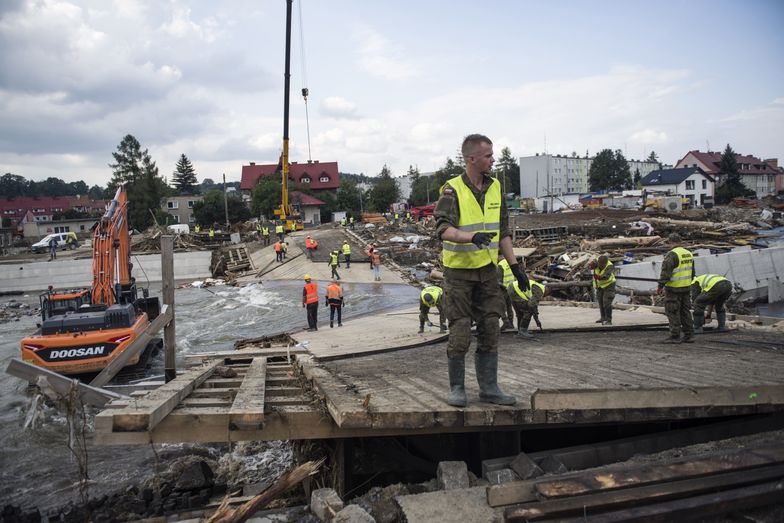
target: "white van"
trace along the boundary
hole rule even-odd
[[[58,233],[50,234],[45,237],[31,246],[32,253],[38,253],[49,252],[49,242],[54,237],[57,241],[57,249],[63,250],[67,249],[71,249],[75,247],[73,243],[68,242],[69,233],[65,232],[63,233]]]
[[[174,224],[172,225],[168,225],[167,228],[169,231],[178,234],[190,234],[190,228],[188,224]]]

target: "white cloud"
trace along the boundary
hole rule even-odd
[[[661,144],[667,142],[668,137],[666,132],[662,131],[657,131],[653,129],[643,129],[632,134],[629,139],[633,142],[644,144]]]
[[[355,119],[359,117],[356,105],[353,103],[341,97],[334,96],[325,98],[320,102],[320,110],[323,115],[326,116],[339,119]]]
[[[392,43],[376,30],[367,26],[356,28],[354,35],[354,39],[358,46],[359,63],[364,70],[373,76],[387,80],[401,81],[410,79],[418,75],[417,68],[403,56],[404,52],[400,47]]]

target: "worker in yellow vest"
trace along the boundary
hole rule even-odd
[[[296,221],[294,221],[292,220],[290,224],[290,232],[294,233],[295,232],[297,231],[297,226]]]
[[[614,268],[612,263],[607,255],[600,255],[596,261],[592,261],[589,265],[592,271],[593,287],[596,291],[596,299],[600,312],[600,319],[595,322],[604,325],[612,325],[612,309],[616,286],[616,278],[614,274]]]
[[[327,263],[331,268],[331,277],[337,280],[340,280],[340,277],[337,271],[337,268],[340,267],[339,260],[339,251],[335,250],[335,251],[330,252],[329,257],[330,257]]]
[[[732,294],[733,287],[731,281],[722,276],[713,274],[704,274],[694,278],[690,290],[691,298],[694,304],[693,316],[694,330],[695,334],[702,333],[704,323],[710,320],[710,313],[705,314],[706,308],[710,306],[716,311],[719,333],[728,331],[726,324],[726,315],[725,304]]]
[[[334,328],[334,316],[337,315],[338,328],[342,326],[342,308],[344,301],[343,292],[338,280],[334,279],[327,288],[326,295],[326,306],[330,308],[330,328]]]
[[[351,254],[351,249],[349,244],[347,240],[344,240],[342,247],[342,253],[344,257],[344,259],[346,263],[346,268],[350,270]]]
[[[200,233],[201,228],[199,224],[196,224],[194,229],[196,234]]]
[[[282,240],[285,234],[284,227],[281,222],[277,222],[275,228],[275,232],[278,237],[279,240]]]
[[[431,308],[436,307],[439,314],[439,318],[440,332],[444,334],[447,330],[443,304],[443,288],[436,286],[428,286],[423,289],[420,294],[419,333],[424,333],[424,326],[426,322],[430,323],[428,315]]]
[[[262,235],[263,241],[265,246],[268,246],[270,243],[270,229],[268,225],[264,225],[262,228]]]
[[[353,215],[349,217],[349,223],[350,229],[352,229],[353,231],[354,227],[355,220],[353,216]]]
[[[516,312],[518,320],[518,329],[517,336],[530,339],[534,338],[529,329],[530,322],[533,317],[538,328],[542,331],[542,325],[539,319],[538,308],[538,304],[546,293],[546,287],[542,284],[533,280],[529,279],[529,289],[526,291],[521,290],[516,278],[507,286],[506,293],[509,295]]]
[[[486,136],[475,134],[466,137],[462,145],[465,173],[450,179],[443,185],[434,212],[436,219],[436,235],[442,242],[442,262],[444,269],[445,308],[450,330],[447,348],[450,390],[447,400],[448,405],[463,407],[467,404],[465,389],[465,357],[471,344],[471,320],[476,322],[478,335],[475,362],[480,401],[503,405],[513,405],[517,399],[502,392],[498,385],[498,351],[499,320],[504,303],[496,273],[499,251],[503,254],[522,290],[528,290],[528,280],[514,256],[508,213],[498,180],[490,176],[494,162],[492,141]]]
[[[512,329],[514,328],[514,313],[510,296],[506,291],[508,285],[514,281],[515,277],[512,273],[508,262],[504,259],[502,254],[499,254],[499,260],[497,268],[497,275],[499,286],[503,289],[504,305],[501,318],[502,322],[501,331]],[[519,265],[522,261],[522,256],[516,257]]]
[[[692,253],[683,247],[676,247],[669,251],[664,258],[658,282],[657,295],[664,293],[665,301],[665,312],[669,322],[670,335],[663,343],[694,343],[694,325],[691,312],[690,288],[694,278],[694,259]]]
[[[210,240],[214,239],[215,233],[214,228],[211,226],[208,232],[208,237]]]
[[[347,221],[345,216],[343,216],[340,221],[340,225],[343,227],[345,227],[347,223]]]

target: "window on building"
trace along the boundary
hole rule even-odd
[[[85,231],[85,225],[81,224],[83,225],[80,225],[80,231]]]
[[[320,182],[325,183],[329,182],[330,180],[331,179],[327,176],[321,176],[319,179]]]
[[[311,183],[311,178],[307,176],[303,176],[300,180],[301,183]]]
[[[688,180],[684,183],[686,183],[686,190],[694,190],[695,185],[694,180]]]
[[[68,226],[58,226],[54,227],[54,232],[57,233],[65,233],[70,232],[70,227]]]
[[[702,183],[702,189],[707,189],[707,180],[704,180],[703,178]]]
[[[175,223],[180,223],[180,218],[178,214],[175,214],[173,215]]]
[[[167,201],[167,208],[170,209],[178,209],[178,201]]]
[[[188,208],[193,208],[195,202],[191,200],[190,200],[186,203],[188,204]]]
[[[192,223],[196,221],[194,216],[191,212],[188,216],[188,222],[191,223]]]

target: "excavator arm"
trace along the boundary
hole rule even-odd
[[[123,297],[124,292],[132,287],[130,257],[130,247],[127,210],[128,203],[126,190],[124,185],[120,185],[105,213],[98,222],[94,231],[93,246],[93,271],[92,300],[93,304],[102,304],[108,306],[126,301]]]

